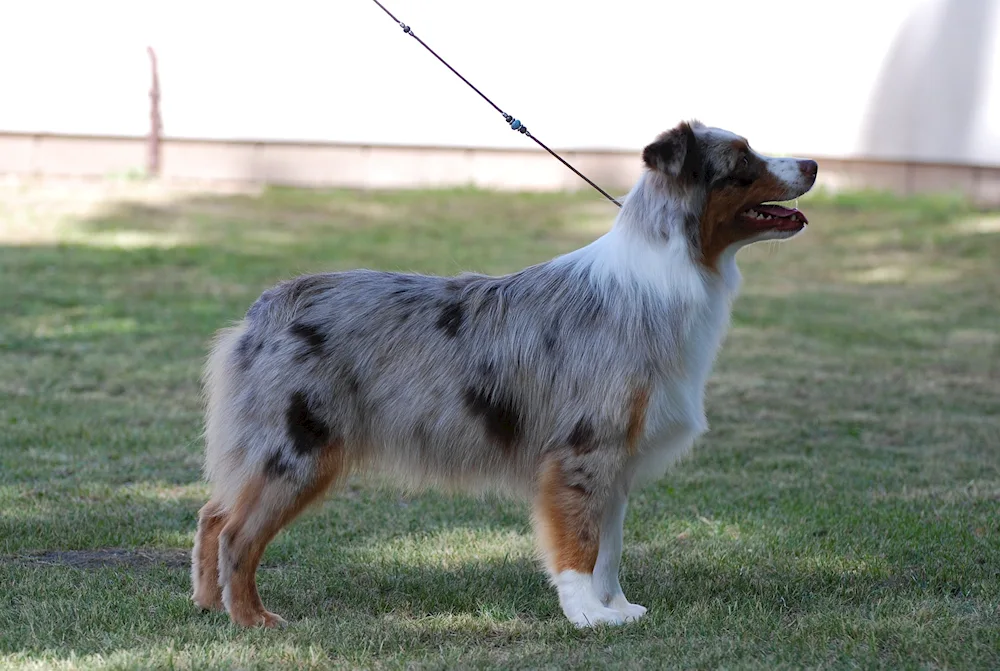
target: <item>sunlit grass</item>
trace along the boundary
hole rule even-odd
[[[221,613],[199,614],[190,603],[187,564],[197,510],[208,494],[200,478],[200,368],[213,330],[239,318],[263,288],[299,273],[361,266],[438,273],[507,272],[572,249],[606,231],[616,209],[589,194],[499,194],[466,189],[431,192],[367,192],[276,189],[212,194],[137,183],[0,190],[0,576],[0,668],[764,668],[1000,668],[1000,506],[1000,232],[995,214],[975,212],[954,198],[897,199],[879,194],[815,195],[799,202],[812,222],[806,234],[789,243],[741,252],[745,287],[708,391],[709,435],[664,481],[634,496],[627,522],[623,582],[630,598],[651,608],[646,620],[625,629],[578,632],[566,623],[536,561],[527,510],[518,503],[439,495],[405,496],[355,480],[278,537],[265,555],[260,577],[263,600],[293,623],[279,632],[236,630]]]

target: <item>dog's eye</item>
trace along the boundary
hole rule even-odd
[[[748,157],[744,156],[745,157],[742,157],[741,163],[742,167],[746,168],[749,167],[749,161]]]

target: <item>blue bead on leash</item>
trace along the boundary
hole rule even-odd
[[[527,127],[519,120],[508,114],[501,112],[513,130],[517,131],[530,137],[541,145],[541,143],[529,133]],[[577,171],[570,166],[569,167],[575,172]],[[562,159],[553,153],[557,158]],[[551,152],[551,150],[547,150]]]

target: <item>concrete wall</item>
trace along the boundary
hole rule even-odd
[[[544,190],[585,189],[589,187],[547,154],[536,150],[362,145],[292,142],[252,142],[167,139],[163,148],[163,178],[171,181],[225,184],[286,184],[308,186],[342,186],[364,188],[400,188],[469,185],[500,189]],[[0,173],[25,178],[68,178],[101,179],[141,172],[147,143],[141,138],[15,134],[0,134]],[[1000,207],[1000,168],[949,164],[820,158],[820,184],[830,189],[883,189],[906,195],[923,192],[960,193],[983,206]],[[564,157],[614,195],[624,193],[640,172],[640,160],[637,151],[569,151]]]

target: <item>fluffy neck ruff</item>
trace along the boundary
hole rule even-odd
[[[680,188],[658,173],[646,171],[628,194],[611,230],[599,239],[568,257],[586,263],[595,286],[607,292],[648,293],[688,305],[703,304],[720,290],[728,298],[733,298],[740,287],[740,275],[735,263],[736,248],[724,251],[717,273],[705,268],[699,261],[699,221],[705,195]]]

